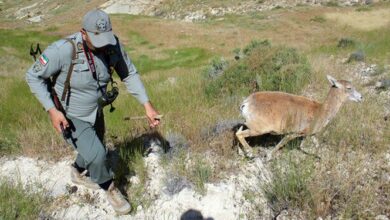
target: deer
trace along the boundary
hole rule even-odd
[[[255,136],[260,136],[264,134],[281,135],[285,135],[275,147],[267,156],[267,161],[271,160],[276,152],[278,151],[290,141],[296,138],[314,135],[316,134],[329,124],[329,123],[336,115],[344,103],[348,100],[358,102],[362,102],[362,96],[353,86],[350,81],[342,80],[338,80],[327,74],[327,78],[331,85],[327,96],[323,103],[301,96],[283,92],[269,91],[255,92],[248,96],[242,103],[240,107],[241,114],[245,119],[246,130],[243,130],[244,126],[241,126],[236,133],[237,138],[241,144],[241,148],[245,156],[250,159],[254,158],[251,147],[244,138]]]

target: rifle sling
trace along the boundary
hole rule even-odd
[[[70,81],[71,75],[73,71],[74,62],[72,61],[75,60],[76,58],[76,48],[75,43],[70,39],[66,38],[64,39],[71,43],[73,49],[72,56],[72,60],[69,67],[67,76],[66,80],[64,84],[64,87],[61,99],[61,101],[65,101],[66,94],[70,92]],[[53,78],[54,83],[54,85],[56,80],[57,76],[54,80]]]

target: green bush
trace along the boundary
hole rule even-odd
[[[349,38],[341,38],[338,43],[337,47],[342,48],[352,47],[356,45],[354,44],[356,44],[354,40]]]
[[[253,50],[259,48],[263,48],[263,47],[267,48],[271,46],[271,43],[267,40],[262,41],[256,40],[252,40],[249,45],[246,46],[243,50],[244,55],[246,55],[246,56],[250,55]]]
[[[244,52],[247,56],[228,68],[223,74],[215,78],[207,77],[205,84],[205,94],[209,97],[233,96],[231,95],[245,96],[255,91],[282,91],[292,93],[297,93],[308,83],[311,69],[306,57],[298,53],[296,49],[280,46],[276,47],[272,47],[268,41],[257,42],[253,42],[244,49]]]
[[[44,194],[39,192],[28,192],[20,183],[16,184],[8,182],[0,181],[0,219],[38,219],[39,214],[44,206],[48,201]]]
[[[210,63],[210,64],[203,72],[204,75],[206,75],[206,77],[213,78],[217,77],[223,73],[226,69],[228,66],[228,62],[222,57],[220,58],[213,58]]]

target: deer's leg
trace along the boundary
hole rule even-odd
[[[268,156],[267,159],[268,161],[272,160],[272,158],[278,150],[279,150],[283,147],[290,141],[302,135],[296,134],[288,134],[290,135],[286,135],[275,147]]]
[[[254,158],[253,153],[251,148],[245,139],[247,137],[254,136],[258,135],[258,134],[249,129],[247,129],[243,131],[243,127],[242,125],[236,133],[236,135],[238,139],[241,144],[241,146],[240,146],[243,151],[245,156],[248,158]]]

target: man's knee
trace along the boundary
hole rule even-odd
[[[91,162],[91,165],[98,166],[105,165],[106,163],[107,158],[106,151],[102,149],[98,151],[96,156],[95,157]]]

